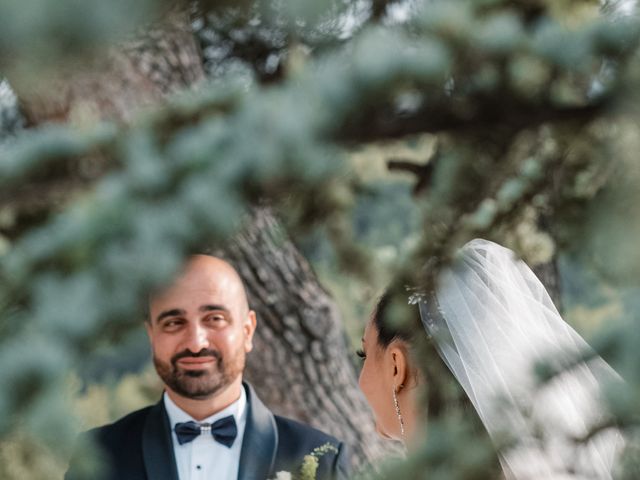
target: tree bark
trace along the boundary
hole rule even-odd
[[[256,311],[258,318],[254,352],[249,354],[246,377],[255,387],[261,397],[274,412],[303,421],[334,435],[347,442],[353,452],[353,463],[356,468],[382,456],[385,451],[397,451],[397,446],[377,436],[371,412],[357,384],[356,370],[352,362],[340,314],[329,294],[323,289],[309,264],[296,248],[268,209],[255,209],[247,228],[221,252],[238,270],[245,283],[251,307]]]

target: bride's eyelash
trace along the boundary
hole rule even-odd
[[[366,359],[366,355],[364,351],[362,349],[358,349],[355,354],[363,360]]]

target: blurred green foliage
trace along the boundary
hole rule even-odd
[[[600,14],[598,1],[458,1],[390,2],[385,10],[376,2],[352,9],[339,2],[264,2],[213,5],[198,24],[211,74],[220,76],[195,92],[176,97],[159,111],[138,116],[131,124],[49,125],[13,136],[0,143],[0,185],[5,199],[17,195],[20,185],[42,177],[65,162],[96,156],[107,158],[112,168],[94,185],[71,199],[38,224],[15,228],[9,201],[0,214],[0,365],[0,452],[1,478],[47,478],[47,472],[61,472],[79,428],[105,421],[148,401],[158,391],[144,377],[76,390],[68,375],[91,355],[125,339],[139,326],[147,291],[173,275],[185,255],[198,248],[222,243],[240,228],[252,203],[266,200],[275,206],[335,291],[349,316],[364,320],[366,305],[392,277],[406,284],[420,283],[415,266],[434,256],[445,262],[456,248],[477,235],[502,241],[534,263],[549,260],[556,252],[566,253],[570,321],[588,326],[594,342],[630,382],[623,424],[633,439],[640,400],[640,360],[637,291],[640,276],[638,172],[638,22],[634,16]],[[89,53],[118,44],[164,11],[162,2],[75,2],[0,1],[0,71],[13,80],[46,84],[46,72],[59,66],[63,71]],[[421,460],[402,468],[433,473],[432,478],[484,478],[485,449],[459,422],[446,419],[431,428]],[[383,171],[386,159],[416,164],[421,168],[390,174]],[[583,266],[609,289],[581,288],[587,277]],[[266,48],[261,56],[244,55],[258,45]],[[73,411],[91,420],[69,423]],[[595,309],[601,312],[597,327],[591,324]]]
[[[61,67],[61,62],[84,56],[87,61],[95,51],[131,33],[132,29],[139,27],[161,11],[163,2],[150,0],[141,0],[134,3],[119,0],[107,3],[98,1],[68,0],[57,2],[49,2],[45,0],[27,0],[23,2],[17,2],[13,0],[1,0],[0,5],[0,66],[5,75],[16,76],[19,81],[28,81],[37,69],[41,72],[52,71]]]

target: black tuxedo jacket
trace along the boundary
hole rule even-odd
[[[336,447],[337,452],[329,451],[320,458],[317,479],[347,479],[349,461],[344,444],[334,438],[306,425],[273,414],[259,399],[250,385],[245,382],[244,386],[247,396],[247,418],[239,465],[238,480],[260,480],[273,479],[278,471],[296,472],[302,463],[304,456],[310,454],[314,448],[330,443]],[[103,480],[179,480],[175,459],[168,416],[164,407],[165,402],[161,401],[155,405],[133,412],[112,424],[97,428],[85,433],[102,449],[108,469]],[[64,480],[89,480],[81,476],[72,462]]]

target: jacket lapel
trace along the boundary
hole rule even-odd
[[[142,444],[144,461],[147,478],[154,480],[178,480],[178,476],[171,435],[171,429],[163,401],[162,400],[151,408],[144,424]]]
[[[274,416],[256,395],[252,387],[248,383],[243,383],[246,392],[248,411],[239,464],[238,480],[258,480],[267,479],[271,473],[275,460],[278,443],[277,429]]]

